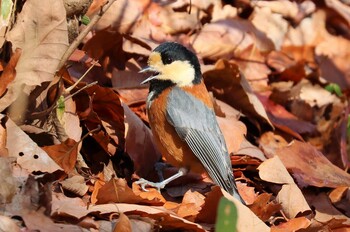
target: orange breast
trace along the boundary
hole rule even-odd
[[[202,173],[206,171],[203,166],[196,156],[193,153],[185,141],[181,140],[177,134],[174,127],[170,124],[168,122],[166,118],[166,107],[167,97],[171,89],[171,88],[165,90],[155,99],[153,101],[148,111],[148,115],[152,131],[157,145],[167,162],[174,166],[179,167],[183,167],[188,169],[193,172]],[[191,87],[185,87],[181,89],[188,92],[192,94],[196,97],[204,102],[208,107],[213,108],[211,99],[203,82],[202,83],[195,85]],[[193,121],[199,116],[193,115]]]

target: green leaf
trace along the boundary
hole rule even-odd
[[[60,97],[57,102],[57,107],[56,112],[57,110],[57,116],[59,120],[61,120],[65,111],[65,105],[64,96],[60,96]]]
[[[219,204],[217,217],[216,221],[215,230],[217,232],[225,232],[229,231],[231,232],[235,232],[238,230],[236,229],[237,223],[237,210],[235,205],[225,197],[221,197]]]
[[[324,88],[328,91],[332,93],[334,93],[339,97],[343,96],[342,95],[342,92],[340,86],[338,84],[334,83],[331,83],[329,84]]]
[[[1,19],[7,21],[9,20],[12,10],[12,8],[13,4],[11,0],[1,0],[1,5],[0,3],[1,9]]]
[[[86,15],[82,16],[83,17],[79,20],[83,23],[81,24],[88,25],[90,22],[90,18],[87,16]]]

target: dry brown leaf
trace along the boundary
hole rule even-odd
[[[249,84],[245,78],[240,72],[238,66],[231,63],[225,60],[219,60],[216,64],[214,70],[207,71],[203,75],[208,90],[213,92],[215,97],[227,103],[243,113],[249,117],[252,121],[260,120],[271,125],[271,123],[268,118],[265,110],[262,104],[254,93]]]
[[[67,136],[72,139],[76,141],[80,141],[82,133],[82,129],[80,125],[80,121],[78,116],[76,113],[76,104],[73,100],[72,98],[65,100],[64,105],[65,103],[64,112],[56,113],[58,114],[58,118]],[[62,113],[64,114],[59,114]]]
[[[101,131],[92,135],[105,151],[109,153],[111,156],[115,155],[117,151],[123,150],[125,145],[125,139],[124,110],[121,104],[120,96],[112,89],[95,85],[86,89],[87,92],[92,99],[92,107],[93,111],[90,111],[90,116],[89,114],[88,120],[85,120],[86,126],[91,130],[95,129],[101,124],[106,132]],[[77,103],[77,107],[80,105]]]
[[[213,4],[214,4],[213,8],[212,17],[211,21],[213,22],[225,19],[236,18],[238,14],[238,9],[229,4],[224,4],[220,1],[214,1]]]
[[[337,208],[341,210],[346,215],[349,217],[350,217],[350,208],[348,207],[350,202],[350,188],[348,187],[339,187],[335,189],[329,194],[329,197],[331,201],[335,206]]]
[[[126,91],[135,91],[135,92],[139,91],[146,90],[146,88],[142,89],[140,89],[140,83],[147,78],[149,74],[139,73],[141,69],[140,63],[133,59],[129,60],[125,63],[125,70],[121,70],[114,68],[112,74],[112,86],[117,89],[118,92],[125,90]],[[146,64],[142,64],[142,66],[146,66]],[[146,98],[142,99],[145,100]]]
[[[311,215],[312,211],[301,192],[301,191],[296,184],[285,184],[279,192],[276,198],[276,199],[282,206],[283,211],[288,218],[294,218],[299,215]]]
[[[234,154],[239,155],[246,155],[251,157],[252,158],[256,158],[262,161],[266,160],[266,158],[264,155],[264,154],[259,148],[252,144],[246,139],[240,144],[239,150]]]
[[[6,91],[8,85],[15,79],[16,73],[16,68],[15,70],[18,61],[21,55],[22,51],[20,48],[19,48],[15,50],[15,51],[7,65],[5,67],[2,74],[1,73],[0,84],[0,98],[3,96]]]
[[[67,140],[60,144],[49,146],[42,147],[43,150],[47,152],[47,153],[66,173],[70,173],[74,168],[77,160],[78,148],[78,143],[72,139],[67,139]]]
[[[143,203],[148,203],[154,205],[163,205],[166,200],[164,198],[158,190],[154,188],[149,188],[148,191],[146,191],[142,190],[140,186],[134,183],[133,182],[132,189],[135,195],[141,197]]]
[[[282,188],[279,192],[276,199],[281,205],[284,212],[288,218],[293,218],[300,213],[306,214],[310,214],[311,210],[304,197],[301,191],[295,183],[293,179],[288,172],[279,158],[276,156],[265,161],[258,167],[259,173],[260,178],[266,181],[279,184],[283,184]]]
[[[64,189],[76,194],[76,195],[80,196],[84,196],[88,190],[89,188],[85,182],[85,180],[83,176],[79,175],[73,175],[73,176],[66,179],[60,182],[63,188]]]
[[[127,105],[123,104],[122,105],[124,109],[125,119],[126,136],[125,140],[126,150],[131,159],[133,160],[135,172],[140,176],[144,177],[148,175],[151,170],[154,170],[154,166],[157,161],[162,157],[156,147],[151,131],[130,109]]]
[[[20,229],[14,220],[9,217],[2,215],[0,215],[0,231],[5,231],[18,232],[22,231]]]
[[[8,90],[4,97],[0,99],[0,109],[1,111],[11,104],[21,93],[29,94],[32,89],[44,82],[53,80],[58,65],[63,54],[66,50],[68,46],[67,26],[66,19],[65,9],[62,1],[51,0],[45,1],[35,0],[31,0],[25,2],[21,12],[17,17],[16,24],[8,34],[7,40],[11,42],[13,49],[22,48],[22,54],[16,66],[16,79],[8,86]],[[23,106],[23,112],[26,107],[25,101]]]
[[[271,69],[266,65],[266,55],[262,54],[253,44],[237,54],[237,59],[233,58],[231,61],[238,65],[240,69],[248,81],[254,91],[258,92],[265,91],[268,87],[268,77],[271,73]]]
[[[266,36],[266,35],[257,30],[250,22],[238,19],[229,19],[227,20],[220,20],[209,24],[205,24],[199,33],[192,35],[190,39],[192,46],[198,55],[203,58],[208,58],[212,60],[216,60],[222,58],[232,58],[235,52],[240,52],[254,43],[260,51],[269,51],[273,49],[273,44]]]
[[[310,185],[318,187],[329,187],[333,188],[343,186],[350,186],[350,175],[338,167],[332,164],[324,155],[311,145],[306,143],[300,142],[295,140],[288,145],[275,148],[271,147],[271,144],[267,144],[272,140],[265,140],[260,139],[260,144],[266,154],[268,152],[270,156],[278,155],[281,160],[287,169],[291,171],[296,179],[299,186],[306,186]]]
[[[221,189],[217,186],[214,186],[210,192],[206,194],[206,198],[204,200],[204,206],[203,204],[202,209],[199,213],[197,217],[197,221],[202,222],[204,222],[214,224],[216,219],[217,210],[220,198],[223,196]]]
[[[96,204],[98,200],[97,198],[99,190],[100,190],[103,185],[105,185],[106,181],[104,179],[104,174],[102,173],[98,173],[97,175],[97,179],[94,183],[94,185],[93,190],[91,194],[91,198],[90,200],[92,204]]]
[[[118,178],[118,179],[114,178],[116,179],[112,179],[100,188],[97,195],[97,204],[102,204],[114,202],[117,203],[145,203],[157,205],[162,205],[165,201],[161,194],[155,189],[151,189],[147,192],[142,191],[139,185],[133,184],[133,190],[128,186],[125,179]]]
[[[220,117],[216,117],[220,128],[225,139],[228,151],[230,153],[232,152],[236,154],[240,147],[242,142],[246,140],[245,136],[247,132],[247,129],[245,125],[236,118],[232,117],[228,118],[227,116],[226,118]]]
[[[61,231],[78,232],[83,230],[80,226],[76,225],[60,223],[56,223],[42,212],[43,210],[25,210],[20,214],[28,230],[35,231],[49,231],[56,232]]]
[[[304,217],[299,217],[297,218],[293,218],[288,221],[284,223],[282,223],[277,226],[272,226],[271,228],[271,232],[292,232],[300,230],[300,229],[304,229],[308,228],[311,223],[310,220]]]
[[[132,230],[131,223],[129,219],[124,213],[120,213],[118,222],[116,224],[113,230],[113,232],[132,232]]]
[[[198,15],[196,11],[192,10],[190,15],[188,12],[177,12],[172,9],[169,7],[163,7],[165,6],[158,8],[158,12],[149,12],[149,15],[153,15],[157,20],[160,24],[159,26],[162,31],[168,34],[173,34],[177,33],[184,32],[196,29],[197,26],[198,28],[199,18],[196,16]],[[153,10],[155,11],[154,7]]]
[[[338,225],[345,225],[350,226],[350,218],[345,216],[344,214],[339,211],[333,206],[328,197],[325,193],[318,193],[306,192],[305,196],[310,206],[314,208],[316,214],[314,218],[316,221],[321,224],[321,228],[323,228],[328,225],[329,228],[335,228],[340,227],[342,227]],[[332,224],[338,224],[337,226],[333,227]],[[318,223],[313,222],[313,224],[315,223],[317,227],[317,224]],[[313,227],[313,225],[310,226]]]
[[[235,198],[226,192],[222,191],[224,197],[225,197],[235,204],[237,211],[238,216],[237,223],[237,230],[240,231],[254,231],[265,232],[270,231],[270,228],[262,221],[247,207],[243,205]]]
[[[16,181],[12,173],[10,161],[9,159],[2,157],[0,157],[0,174],[1,172],[0,178],[0,182],[2,187],[0,189],[0,203],[2,204],[11,202],[12,199],[16,192]],[[1,225],[0,227],[0,232],[1,230]]]
[[[97,200],[96,204],[103,204],[115,202],[116,203],[137,203],[141,202],[141,198],[140,197],[135,195],[132,190],[127,184],[125,179],[117,178],[119,179],[113,178],[115,179],[112,179],[101,187],[98,192],[96,196]]]
[[[124,0],[114,2],[112,5],[103,15],[95,27],[96,30],[101,30],[110,27],[117,31],[121,33],[132,33],[133,29],[138,23],[141,18],[144,11],[146,7],[150,5],[150,0],[136,0],[132,1]],[[100,5],[91,7],[87,15],[90,17],[94,15],[99,13],[101,9],[100,7],[104,5],[101,2]]]
[[[261,220],[265,222],[272,216],[277,212],[281,210],[281,205],[272,201],[270,201],[272,194],[263,193],[259,195],[258,195],[256,199],[252,205],[249,205],[249,209],[251,209]]]
[[[236,182],[237,187],[238,191],[239,192],[241,196],[244,200],[247,205],[251,205],[256,199],[258,195],[259,194],[255,193],[255,188],[253,187],[248,186],[246,183]]]
[[[88,214],[92,214],[97,212],[100,214],[123,213],[127,215],[136,215],[153,219],[155,224],[162,226],[163,229],[174,229],[172,230],[180,229],[184,229],[193,231],[198,232],[204,232],[205,230],[199,224],[193,223],[187,220],[177,216],[162,207],[148,206],[133,204],[127,204],[119,203],[96,205],[91,206],[87,207],[80,198],[69,198],[61,194],[54,194],[52,197],[52,208],[51,215],[56,216],[68,215],[75,218],[79,219],[86,216]]]
[[[203,206],[205,197],[201,194],[195,191],[188,190],[185,194],[182,200],[182,202],[179,206],[177,212],[178,216],[185,218],[188,220],[193,221],[199,212],[202,208],[201,207]]]
[[[8,119],[8,117],[3,117],[0,113],[0,157],[8,157],[8,149],[6,148],[7,134],[6,123]]]
[[[254,1],[254,5],[255,4],[260,7],[255,7],[252,16],[252,22],[255,27],[260,30],[265,32],[267,36],[274,44],[276,51],[280,49],[282,44],[289,25],[286,19],[282,15],[278,13],[274,13],[274,10],[271,9],[271,6],[267,7],[266,8],[266,4],[279,4],[279,9],[282,9],[290,11],[294,10],[293,15],[294,16],[297,14],[298,10],[297,4],[295,2],[291,2],[285,1],[286,2],[273,1],[269,2],[265,1]],[[287,7],[288,4],[294,7]],[[265,6],[261,5],[264,4]]]
[[[258,95],[260,100],[264,106],[270,119],[274,126],[283,131],[295,137],[302,141],[304,139],[299,134],[316,134],[316,126],[309,122],[299,119],[288,111],[281,105],[275,103],[266,96]]]
[[[10,157],[14,157],[17,159],[17,163],[23,168],[28,170],[30,172],[36,171],[53,173],[58,170],[62,170],[62,168],[56,164],[56,162],[50,158],[50,156],[41,148],[10,119],[6,122],[7,132],[7,142],[6,142]]]
[[[327,6],[333,9],[339,13],[348,23],[350,26],[350,6],[345,4],[342,2],[338,0],[326,0],[325,2]]]
[[[82,50],[76,49],[69,58],[69,61],[84,63],[88,65],[94,63],[95,66],[100,67],[101,67],[101,64],[97,63],[94,62],[93,58],[89,57],[86,53],[86,52]]]

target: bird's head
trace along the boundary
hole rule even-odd
[[[150,55],[148,61],[148,66],[139,72],[151,72],[154,74],[148,78],[141,83],[142,84],[152,81],[170,81],[174,84],[182,87],[200,83],[201,81],[201,74],[200,65],[198,60],[195,54],[182,45],[177,43],[171,42],[165,42],[154,49]]]

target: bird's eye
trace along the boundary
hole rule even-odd
[[[173,62],[173,59],[169,57],[165,57],[163,62],[165,63],[163,64],[169,64]]]

